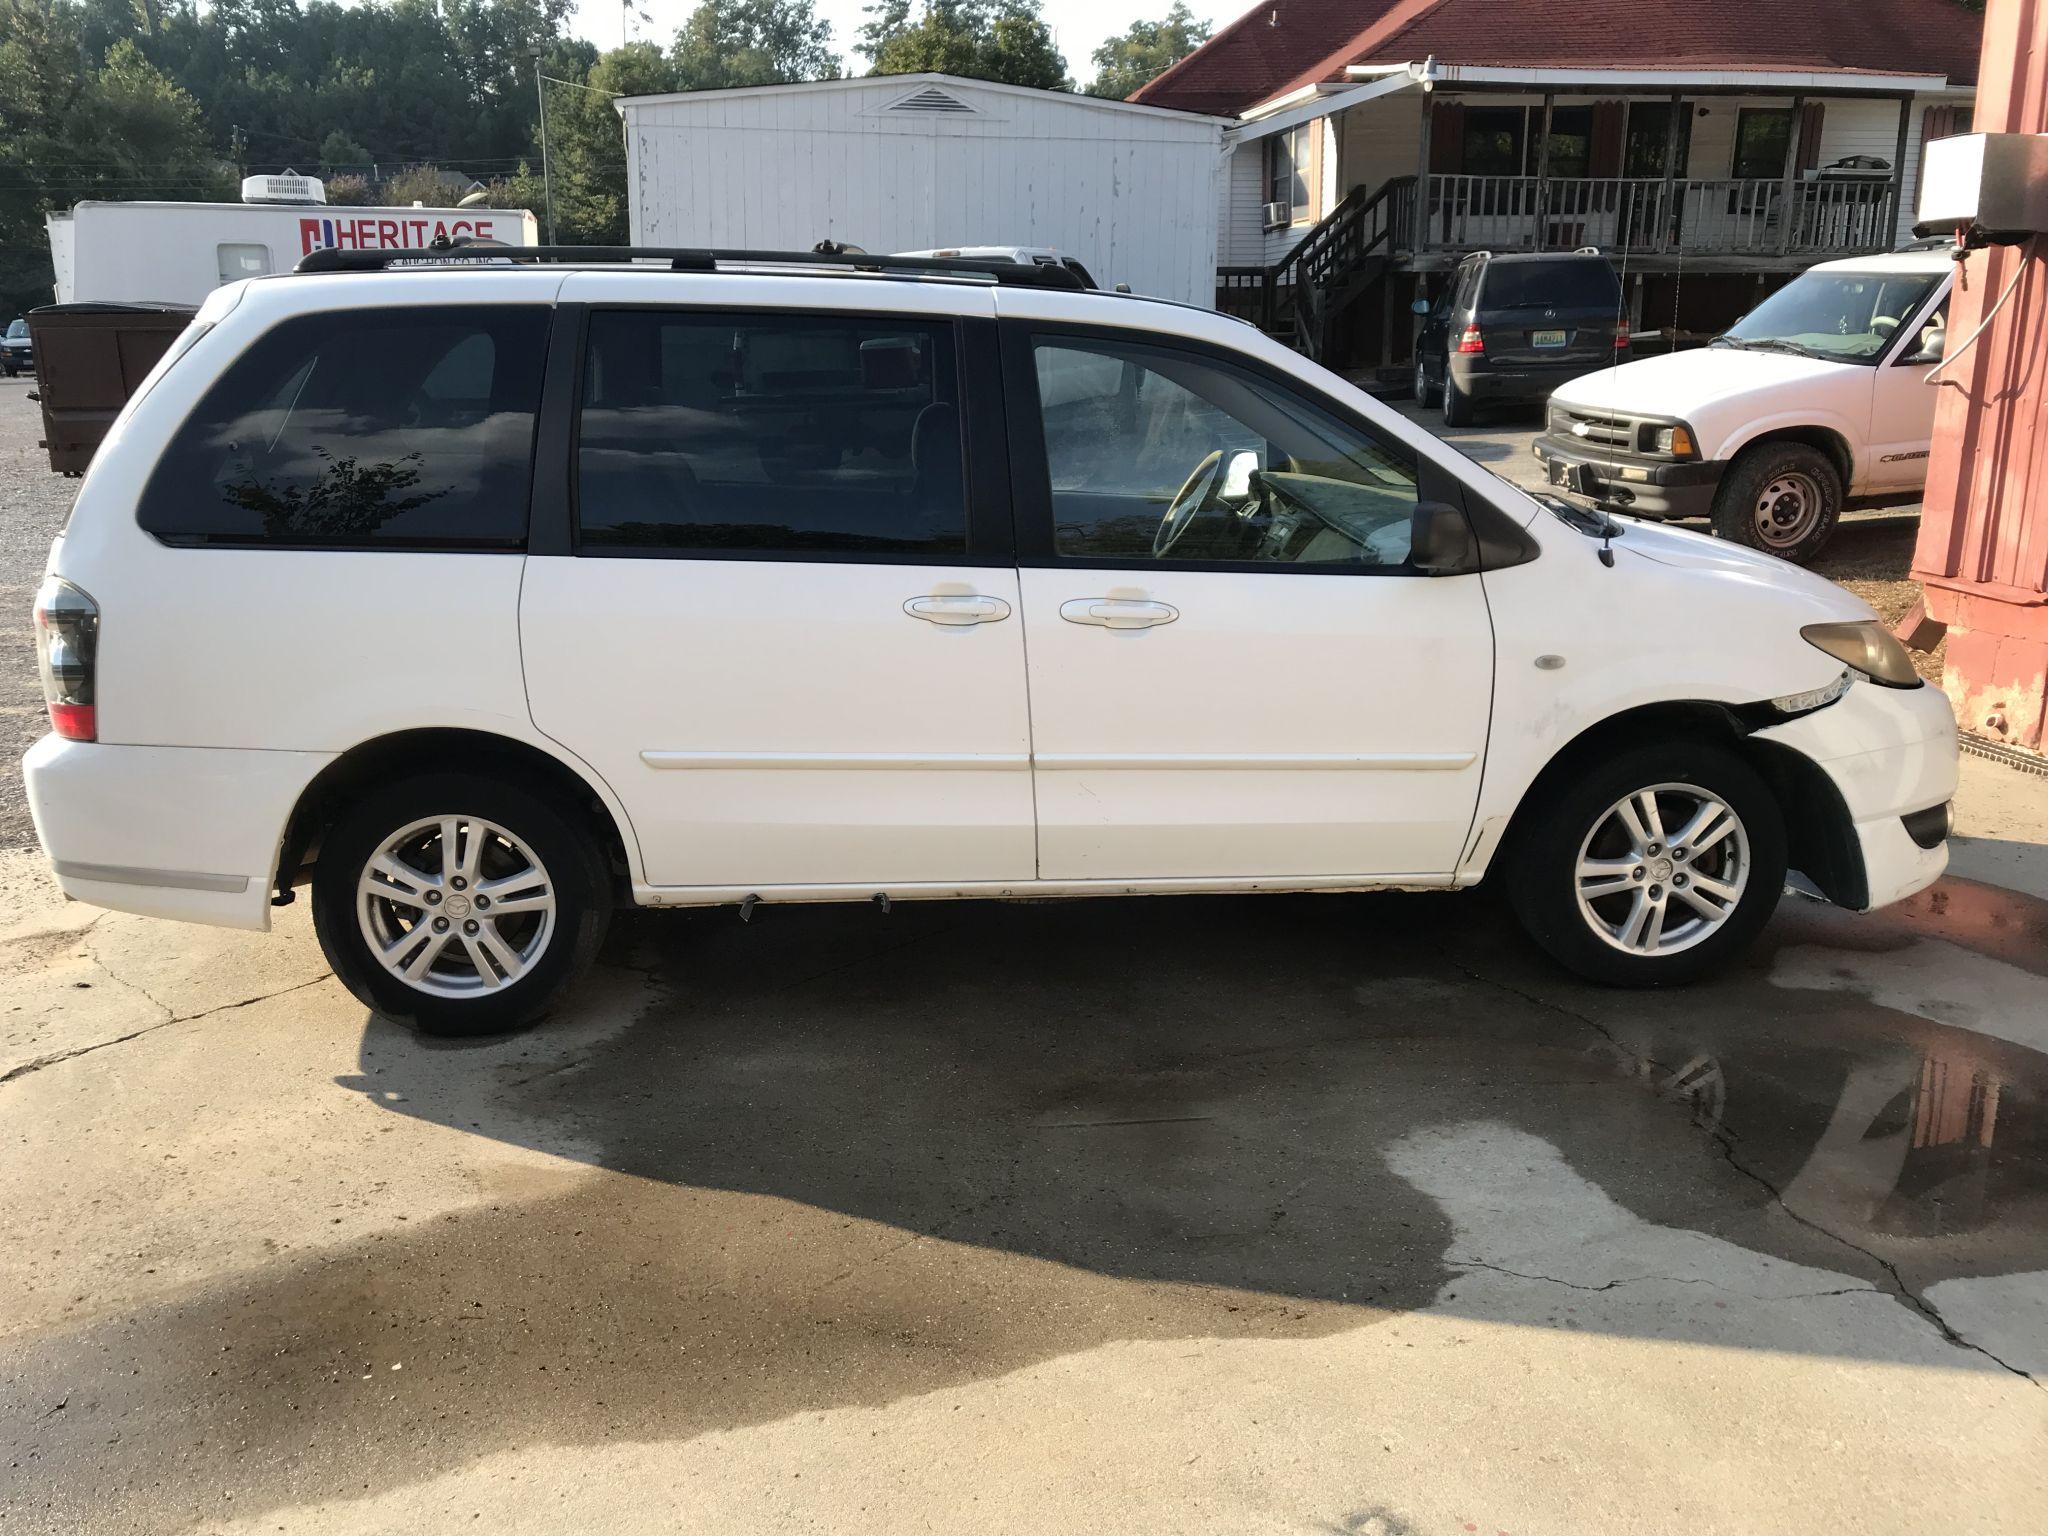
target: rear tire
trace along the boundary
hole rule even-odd
[[[522,783],[446,771],[393,782],[350,808],[324,838],[313,881],[313,915],[320,944],[336,974],[358,999],[378,1013],[437,1036],[474,1036],[506,1032],[535,1020],[590,966],[608,925],[611,902],[605,864],[593,839]]]
[[[1443,418],[1446,425],[1452,427],[1465,427],[1473,424],[1474,410],[1471,399],[1459,387],[1454,375],[1446,365],[1441,389]]]
[[[1508,899],[1531,937],[1565,968],[1602,985],[1632,987],[1683,984],[1725,964],[1752,941],[1774,911],[1785,881],[1786,843],[1781,809],[1768,786],[1738,755],[1710,742],[1677,740],[1622,751],[1558,779],[1541,802],[1526,806],[1514,840],[1503,851]]]
[[[1713,503],[1712,526],[1716,535],[1803,565],[1817,558],[1836,530],[1845,493],[1840,473],[1830,456],[1802,442],[1776,441],[1756,445],[1740,453],[1721,481]]]

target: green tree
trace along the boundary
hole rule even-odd
[[[233,178],[210,148],[196,101],[147,58],[134,37],[119,37],[95,60],[85,49],[77,11],[57,0],[0,0],[0,307],[10,312],[51,300],[53,278],[44,223],[47,214],[92,198],[209,200],[234,196]]]
[[[591,68],[582,89],[549,86],[549,143],[558,237],[569,243],[621,244],[629,238],[629,218],[623,128],[614,103],[618,96],[657,94],[679,88],[676,65],[653,43],[636,43],[604,54]],[[543,210],[544,190],[534,176],[529,193],[511,197],[505,205]]]
[[[703,0],[678,31],[672,52],[674,89],[699,90],[832,78],[838,74],[838,60],[831,48],[831,24],[817,17],[812,0]]]
[[[449,184],[446,173],[438,166],[420,165],[407,168],[388,178],[377,188],[379,202],[387,206],[404,207],[416,202],[431,207],[448,207],[458,200],[465,192]]]
[[[1124,34],[1107,39],[1091,54],[1098,75],[1085,89],[1093,96],[1124,99],[1207,41],[1211,34],[1211,24],[1196,19],[1181,0],[1176,0],[1162,22],[1135,21]]]
[[[368,149],[353,139],[343,129],[337,128],[328,133],[322,141],[319,150],[319,163],[324,173],[331,173],[338,170],[358,171],[372,163],[372,157]]]
[[[868,7],[858,46],[876,75],[937,72],[1050,89],[1071,89],[1065,64],[1042,17],[1037,0],[923,0],[922,9],[913,16],[910,0],[880,0]]]

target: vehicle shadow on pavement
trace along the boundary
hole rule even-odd
[[[1314,1338],[1432,1312],[1551,1329],[1993,1373],[2019,1368],[1949,1337],[1922,1297],[1930,1287],[2048,1269],[2048,1044],[1923,1015],[1968,1002],[2007,961],[1956,943],[2041,919],[2040,903],[1969,918],[1948,886],[1887,921],[1789,902],[1757,956],[1725,980],[1669,995],[1600,992],[1574,984],[1533,953],[1487,896],[1295,896],[759,909],[750,925],[728,913],[622,914],[593,983],[560,1017],[518,1041],[433,1043],[371,1018],[351,1088],[396,1116],[589,1165],[523,1188],[508,1175],[492,1202],[278,1264],[138,1313],[30,1342],[11,1359],[10,1399],[91,1395],[77,1432],[39,1431],[35,1483],[52,1507],[109,1474],[164,1489],[158,1513],[203,1518],[228,1487],[243,1514],[368,1487],[349,1449],[368,1433],[393,1450],[379,1487],[522,1445],[675,1438],[938,1391],[1121,1340]],[[1901,1009],[1857,990],[1875,963]],[[87,1424],[122,1425],[118,1455]],[[1913,964],[1925,997],[1895,994]]]

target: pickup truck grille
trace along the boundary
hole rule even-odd
[[[1639,423],[1634,419],[1618,415],[1553,406],[1551,430],[1561,436],[1570,436],[1591,445],[1598,445],[1633,453],[1637,447]]]

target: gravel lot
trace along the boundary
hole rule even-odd
[[[48,728],[34,657],[31,609],[52,539],[68,513],[78,481],[51,473],[42,448],[39,408],[29,398],[33,379],[0,379],[0,758],[4,758],[4,780],[0,780],[0,849],[32,846],[34,837],[23,793],[19,765],[22,754]]]

